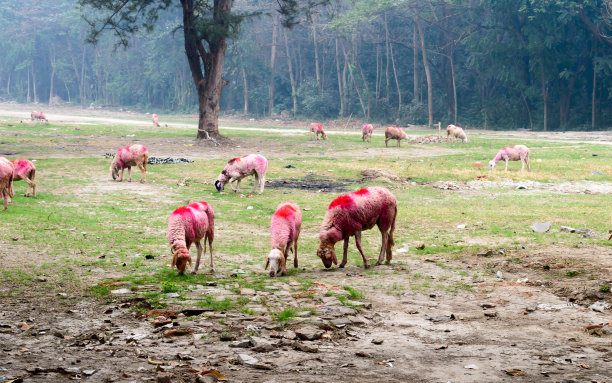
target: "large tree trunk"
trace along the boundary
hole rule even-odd
[[[429,116],[428,127],[431,128],[433,127],[433,95],[432,82],[429,65],[427,58],[426,48],[424,35],[419,18],[418,14],[415,14],[414,19],[420,38],[423,61],[425,70],[427,83],[428,93],[428,114]]]
[[[222,90],[227,83],[222,77],[223,62],[227,47],[226,38],[222,37],[208,42],[209,52],[205,49],[193,23],[194,15],[193,0],[181,0],[183,10],[184,42],[186,54],[198,96],[199,108],[199,118],[197,138],[202,139],[215,138],[219,136],[218,127],[219,106]],[[227,17],[231,10],[232,0],[215,0],[213,14],[218,28],[227,27]],[[204,71],[203,73],[201,63],[203,64]]]
[[[275,76],[276,52],[277,38],[278,22],[279,18],[278,14],[274,14],[273,19],[272,41],[270,61],[270,72],[269,95],[269,115],[272,116],[274,107],[274,84]]]

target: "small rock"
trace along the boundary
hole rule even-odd
[[[293,348],[300,351],[313,353],[317,353],[319,350],[317,346],[313,344],[308,344],[297,341],[293,343]]]
[[[371,343],[378,345],[382,344],[385,341],[382,339],[372,339]]]
[[[171,383],[171,376],[169,372],[158,372],[157,377],[157,383]]]
[[[298,338],[302,340],[306,340],[311,341],[316,340],[321,338],[325,332],[325,331],[322,330],[313,326],[306,326],[299,329],[295,330],[295,332]]]
[[[246,340],[241,340],[235,341],[229,344],[229,347],[234,348],[248,348],[252,346],[253,345],[249,339],[244,339]]]
[[[247,288],[243,288],[241,289],[240,290],[240,295],[256,295],[256,291],[253,289]]]
[[[132,293],[132,290],[125,288],[121,289],[116,289],[111,291],[112,294],[117,295],[121,295],[128,294]]]
[[[20,327],[20,328],[22,331],[26,331],[30,329],[31,329],[31,325],[30,327],[26,322],[21,322]]]
[[[464,229],[466,228],[466,224],[459,224],[461,225],[457,225],[457,229]]]
[[[239,363],[244,365],[251,366],[252,366],[259,362],[258,359],[255,358],[247,354],[238,354],[237,357]]]
[[[551,227],[551,223],[549,222],[546,222],[542,223],[534,223],[531,227],[534,232],[540,233],[544,233],[549,231]]]
[[[42,282],[46,282],[47,280],[48,279],[44,276],[37,276],[36,279],[37,281]]]
[[[492,303],[483,303],[479,305],[481,306],[480,307],[486,310],[487,309],[493,308],[497,306],[496,305]]]
[[[90,376],[96,373],[98,371],[94,369],[90,369],[92,370],[83,370],[82,373],[87,376]]]
[[[489,318],[497,317],[497,312],[495,311],[485,311],[484,314],[485,317],[491,317]]]
[[[415,242],[414,246],[419,250],[421,250],[425,249],[425,243],[423,242]]]
[[[464,366],[465,369],[479,369],[479,367],[478,366],[474,364],[472,364]]]
[[[606,310],[612,307],[612,305],[604,301],[598,301],[589,306],[589,307],[591,310],[599,312],[604,312],[604,310]]]
[[[364,351],[359,351],[354,354],[360,357],[369,358],[371,358],[371,355],[370,355]]]
[[[159,316],[156,318],[155,319],[153,324],[155,328],[157,328],[172,323],[172,320],[163,316]]]
[[[525,372],[519,369],[507,369],[503,371],[507,372],[505,373],[512,376],[521,376],[525,375]]]
[[[254,336],[250,336],[249,339],[251,343],[253,346],[253,350],[257,352],[268,352],[274,350],[275,348],[274,344],[267,340],[266,339]]]

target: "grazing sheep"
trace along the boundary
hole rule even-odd
[[[14,167],[12,163],[7,159],[3,157],[0,157],[0,195],[4,200],[4,209],[2,210],[7,210],[9,200],[14,196],[12,183],[14,175]]]
[[[399,127],[387,127],[385,131],[385,144],[387,148],[388,146],[388,141],[392,139],[396,139],[397,141],[397,146],[400,147],[400,143],[402,139],[406,139],[407,137],[404,131]]]
[[[392,258],[392,248],[394,244],[393,236],[397,211],[397,201],[393,194],[383,187],[368,187],[336,198],[330,204],[324,218],[319,234],[320,244],[317,253],[326,268],[330,267],[332,263],[337,264],[337,260],[334,249],[335,243],[344,239],[343,259],[339,267],[344,267],[347,262],[347,252],[350,236],[355,236],[356,246],[362,256],[365,268],[369,268],[369,262],[362,250],[361,243],[361,234],[362,230],[368,230],[377,225],[382,235],[382,245],[376,265],[382,264],[384,255],[389,263]]]
[[[229,183],[233,191],[236,192],[239,190],[241,179],[247,176],[254,175],[255,179],[254,186],[252,192],[253,194],[257,189],[259,194],[263,192],[265,184],[265,177],[268,165],[268,162],[266,158],[257,154],[251,154],[237,158],[231,159],[220,174],[215,182],[216,189],[220,192],[224,189],[225,184]],[[237,181],[235,189],[231,183]]]
[[[36,170],[34,165],[31,161],[23,159],[20,159],[11,161],[14,167],[14,172],[13,181],[25,180],[27,182],[28,186],[26,193],[24,194],[25,198],[30,196],[30,189],[32,189],[32,196],[36,198],[36,185],[34,181],[35,177]]]
[[[47,118],[46,117],[42,111],[32,111],[31,114],[31,120],[43,120],[47,122],[48,122]]]
[[[158,127],[160,126],[158,119],[158,116],[155,114],[152,115],[152,120],[155,126]]]
[[[313,133],[316,140],[319,140],[319,136],[320,134],[324,141],[327,137],[325,133],[322,128],[322,124],[318,123],[311,123],[310,126],[310,132]]]
[[[373,126],[370,124],[364,124],[362,127],[362,141],[366,141],[371,142],[371,138],[373,131]]]
[[[298,260],[297,245],[302,223],[302,217],[300,209],[298,205],[292,202],[282,202],[277,207],[277,209],[271,219],[271,245],[272,249],[267,257],[265,267],[266,271],[270,267],[269,275],[273,277],[277,274],[286,275],[286,261],[289,255],[289,252],[292,248],[294,255],[294,267],[298,268]]]
[[[195,274],[198,270],[201,256],[206,250],[206,241],[208,240],[210,251],[211,271],[214,272],[214,264],[212,243],[214,239],[214,212],[212,208],[208,203],[199,201],[177,209],[169,216],[167,235],[173,256],[171,264],[171,268],[176,266],[180,275],[184,274],[187,263],[191,264],[191,257],[189,251],[191,244],[195,243],[197,250],[197,258],[195,267],[192,273]],[[204,238],[204,249],[200,241]]]
[[[447,126],[447,138],[448,140],[449,136],[453,138],[457,138],[461,140],[462,142],[467,143],[468,141],[465,131],[460,127],[451,124]]]
[[[506,147],[502,148],[497,154],[494,159],[489,162],[489,168],[491,169],[495,168],[497,162],[503,159],[505,162],[505,170],[507,173],[508,165],[508,161],[516,161],[520,160],[522,164],[521,172],[522,170],[523,172],[526,164],[529,172],[530,170],[530,165],[529,158],[530,150],[526,146],[522,145],[515,145],[517,146]]]
[[[124,169],[127,168],[129,177],[128,181],[131,182],[131,166],[138,166],[142,173],[141,183],[146,182],[146,168],[149,155],[147,149],[141,145],[137,144],[135,145],[131,145],[118,149],[114,158],[111,164],[110,170],[113,180],[115,180],[119,177],[119,182],[122,182]],[[119,175],[119,171],[121,171],[121,175]]]

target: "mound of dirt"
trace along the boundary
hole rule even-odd
[[[361,175],[363,176],[363,181],[380,180],[390,182],[404,182],[405,180],[401,177],[391,171],[385,169],[369,168],[361,171]]]
[[[442,143],[455,142],[458,140],[444,137],[444,136],[439,137],[436,135],[427,135],[423,136],[417,136],[413,138],[410,139],[409,143],[412,144],[427,144]]]

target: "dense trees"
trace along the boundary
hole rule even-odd
[[[381,123],[456,123],[491,128],[576,129],[606,128],[612,125],[612,4],[610,0],[442,0],[436,1],[336,0],[310,17],[292,18],[293,29],[282,28],[272,1],[234,0],[233,11],[240,15],[258,13],[262,15],[243,21],[228,42],[222,78],[228,82],[219,101],[221,112],[265,116],[281,114],[313,118],[358,117]],[[149,33],[143,29],[128,37],[130,48],[113,50],[117,40],[103,35],[96,46],[84,44],[88,29],[74,0],[5,0],[0,6],[0,91],[0,97],[29,102],[117,105],[169,111],[200,111],[192,67],[186,57],[182,13],[175,0],[156,15],[155,28]],[[286,13],[291,15],[300,2],[284,2]],[[201,48],[211,49],[205,41]]]

